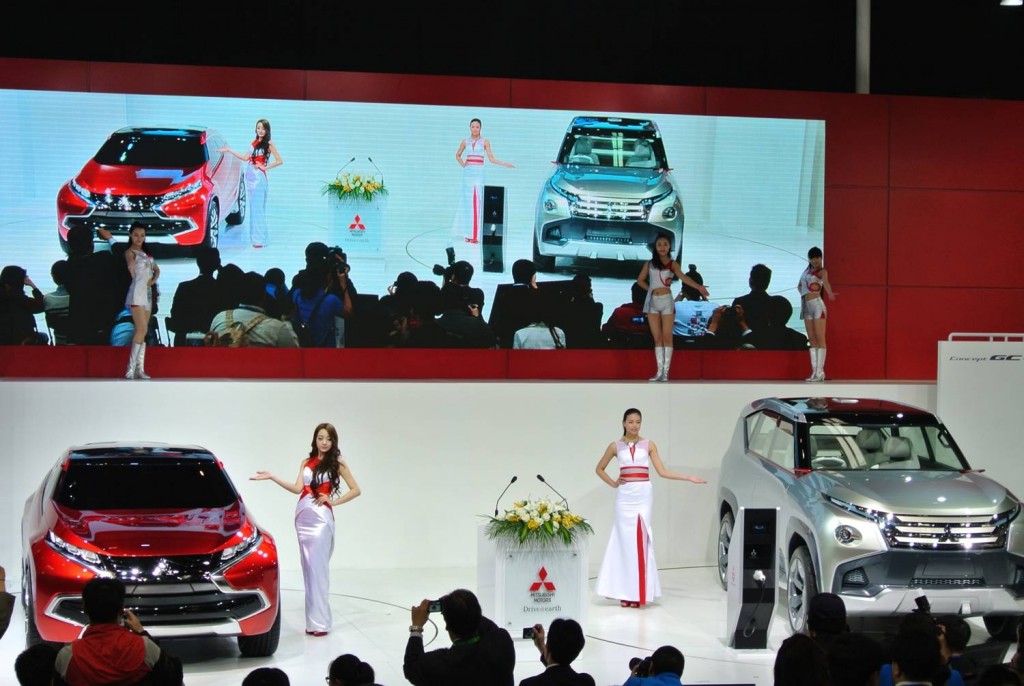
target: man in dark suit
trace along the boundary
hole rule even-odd
[[[579,655],[585,645],[585,638],[580,624],[572,619],[559,618],[552,621],[545,641],[545,634],[542,624],[535,625],[533,639],[541,655],[541,660],[546,666],[545,671],[536,676],[523,679],[518,686],[595,686],[595,681],[589,674],[576,672],[571,666],[572,661]]]
[[[123,255],[123,246],[117,246],[109,231],[100,228],[95,232],[113,247],[119,247],[117,254],[107,250],[94,251],[93,230],[84,226],[75,226],[68,231],[68,245],[69,253],[65,285],[69,295],[68,308],[68,339],[70,343],[81,345],[110,345],[110,333],[118,314],[125,306],[125,298],[132,278]]]
[[[767,292],[772,274],[771,269],[762,264],[756,264],[751,268],[748,280],[748,284],[751,290],[748,294],[736,298],[733,302],[734,306],[741,305],[747,322],[754,331],[766,329],[770,322],[770,311],[769,296]]]
[[[218,248],[201,248],[196,256],[196,263],[200,274],[194,279],[181,282],[175,291],[170,314],[174,333],[174,346],[185,346],[187,334],[191,332],[208,332],[214,316],[224,309],[215,275],[221,266],[221,258]]]

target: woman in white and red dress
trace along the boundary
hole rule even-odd
[[[269,185],[266,171],[284,163],[277,149],[271,139],[271,131],[270,122],[266,119],[259,119],[255,127],[255,137],[249,155],[234,151],[226,146],[220,148],[218,152],[226,152],[248,163],[243,173],[246,187],[251,242],[254,248],[261,248],[269,244],[269,230],[266,209]]]
[[[293,484],[265,471],[258,471],[252,480],[271,480],[289,491],[300,495],[295,514],[295,525],[299,543],[305,590],[306,633],[313,636],[325,636],[331,628],[332,619],[329,601],[329,564],[334,546],[335,523],[333,509],[359,496],[361,491],[348,466],[342,458],[338,446],[338,434],[333,424],[323,423],[317,426],[314,432],[309,456],[303,459],[298,476]],[[341,480],[349,489],[341,495]]]
[[[828,271],[822,266],[823,254],[819,247],[812,247],[808,252],[808,265],[801,275],[798,282],[798,292],[801,297],[801,317],[805,323],[809,344],[812,373],[805,381],[810,382],[821,382],[825,380],[824,368],[827,350],[826,339],[827,308],[822,297],[823,292],[833,301],[836,296],[829,281]]]
[[[617,489],[615,518],[610,538],[597,580],[596,591],[601,596],[619,600],[623,607],[640,607],[655,600],[661,593],[653,548],[651,525],[652,501],[652,486],[648,476],[650,465],[663,478],[686,481],[698,484],[707,483],[703,479],[671,472],[665,468],[654,442],[639,436],[642,417],[639,409],[629,408],[623,415],[623,436],[609,445],[596,468],[597,475],[611,487]],[[606,469],[613,457],[617,458],[619,469],[617,480],[608,475]]]
[[[449,249],[449,263],[454,262],[454,241],[476,243],[481,240],[483,205],[483,189],[485,181],[485,157],[490,163],[509,168],[515,168],[512,163],[494,158],[489,141],[481,136],[482,125],[480,119],[475,118],[470,121],[470,136],[462,140],[455,154],[456,161],[463,167],[463,193],[452,230],[453,241]]]

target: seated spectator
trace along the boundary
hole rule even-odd
[[[51,279],[56,287],[54,291],[44,294],[44,311],[47,324],[53,333],[53,345],[68,345],[67,321],[70,297],[66,288],[67,260],[62,259],[53,263],[50,270]]]
[[[48,335],[38,332],[34,314],[44,312],[45,303],[44,296],[28,276],[24,268],[9,264],[0,273],[0,345],[46,345],[49,341]],[[27,296],[23,290],[27,285],[31,290],[31,297]]]
[[[242,283],[245,272],[237,264],[229,263],[220,268],[217,275],[217,286],[221,311],[237,307],[240,302],[240,293],[242,289]]]
[[[708,301],[697,289],[683,282],[680,292],[675,301],[675,312],[673,326],[673,337],[677,347],[695,343],[693,339],[703,336],[707,333],[707,327],[713,313],[719,305]],[[703,278],[697,270],[695,264],[690,264],[686,275],[698,284],[703,284]]]
[[[380,299],[381,304],[385,306],[394,317],[408,316],[410,296],[414,286],[418,281],[417,275],[407,271],[399,274],[394,283],[387,287],[387,294]]]
[[[268,316],[280,319],[288,319],[290,315],[292,306],[290,292],[285,282],[285,272],[279,268],[274,267],[267,270],[263,276],[266,283],[267,299],[265,303]]]
[[[5,634],[10,622],[13,611],[15,598],[12,594],[7,591],[6,584],[6,570],[0,565],[0,639]]]
[[[602,332],[612,348],[641,349],[650,349],[653,345],[653,340],[643,307],[647,292],[638,283],[634,282],[631,287],[631,302],[623,304],[614,309],[608,320],[602,327]]]
[[[755,264],[750,271],[748,279],[750,290],[748,294],[735,298],[732,305],[742,305],[747,321],[751,328],[756,331],[766,328],[770,322],[774,322],[769,306],[769,295],[767,291],[771,280],[772,270],[763,264]],[[788,322],[788,318],[782,324]]]
[[[512,266],[513,283],[499,285],[496,290],[488,321],[491,328],[498,337],[501,348],[511,348],[516,331],[536,321],[537,314],[535,308],[540,300],[531,296],[537,290],[536,267],[532,261],[527,259],[519,259]]]
[[[196,257],[196,264],[200,273],[194,279],[183,281],[178,285],[173,296],[168,329],[174,333],[173,346],[183,346],[187,344],[187,333],[205,333],[210,330],[210,325],[215,314],[224,309],[220,289],[215,275],[221,267],[221,258],[218,248],[199,248]]]
[[[944,665],[939,643],[935,636],[921,631],[901,631],[896,635],[890,647],[892,664],[883,666],[880,675],[879,683],[899,684],[903,683],[944,684],[953,684],[952,679],[946,680],[951,676]],[[886,675],[886,667],[888,667],[888,679]],[[960,685],[964,682],[959,680]]]
[[[806,625],[807,634],[826,650],[828,649],[828,644],[838,636],[849,631],[846,612],[845,603],[839,595],[829,592],[813,595],[808,605]]]
[[[318,266],[312,266],[303,272],[299,287],[292,291],[293,310],[292,323],[297,334],[302,327],[307,327],[309,334],[308,342],[304,342],[300,335],[299,342],[304,347],[327,348],[338,348],[338,341],[336,333],[336,318],[342,318],[351,312],[351,301],[344,302],[330,290],[332,281],[336,281],[340,278],[337,272],[329,271],[327,263],[322,263]]]
[[[46,642],[36,644],[27,648],[19,654],[14,663],[14,670],[20,686],[50,686],[55,683],[56,672],[55,665],[60,648]]]
[[[536,624],[533,628],[533,642],[540,652],[541,660],[546,667],[542,674],[524,679],[520,682],[519,686],[595,686],[595,681],[589,674],[576,672],[571,666],[582,650],[585,644],[585,637],[581,626],[574,619],[558,618],[553,620],[546,635],[542,624]]]
[[[806,634],[794,634],[783,641],[777,653],[773,668],[774,682],[777,686],[827,686],[831,683],[828,668],[827,654],[823,648]]]
[[[109,345],[125,347],[131,344],[134,336],[135,326],[130,308],[125,307],[118,315],[111,330]],[[155,316],[151,316],[150,324],[147,328],[145,343],[149,346],[156,346],[160,345],[158,322]]]
[[[468,288],[464,301],[462,298],[449,300],[445,309],[437,320],[438,325],[447,333],[448,347],[459,348],[497,348],[497,338],[480,314],[483,307],[484,295],[480,288]]]
[[[426,599],[411,609],[410,634],[405,651],[403,669],[405,678],[415,686],[456,686],[465,685],[512,686],[514,682],[513,672],[516,658],[513,642],[508,632],[483,616],[478,599],[470,590],[458,589],[440,598],[441,612],[452,646],[424,653],[423,640],[423,628],[429,618],[430,601]]]
[[[973,657],[964,654],[971,637],[971,629],[969,623],[960,615],[942,615],[935,620],[945,639],[945,645],[948,652],[948,661],[950,668],[959,672],[967,684],[974,683],[980,673],[979,666]]]
[[[809,345],[805,334],[788,326],[789,320],[793,312],[793,305],[784,295],[769,296],[767,308],[768,312],[768,323],[766,327],[761,329],[754,327],[746,316],[746,311],[744,307],[745,318],[754,335],[754,345],[760,349],[789,350],[806,350]]]
[[[876,686],[884,660],[882,645],[866,634],[845,632],[836,635],[828,644],[827,649],[828,668],[830,673],[832,686]]]
[[[441,290],[443,302],[442,311],[465,307],[469,301],[470,285],[474,272],[473,266],[468,261],[457,261],[449,268],[444,271],[444,280]],[[483,297],[482,291],[480,291],[479,298]]]
[[[375,679],[375,673],[371,666],[354,655],[350,654],[345,654],[336,658],[331,662],[328,675],[328,686],[373,686]]]
[[[604,347],[605,341],[601,328],[603,317],[603,304],[594,301],[591,277],[578,272],[573,278],[568,297],[559,314],[558,322],[566,335],[566,347],[573,349],[591,349]]]
[[[901,681],[896,669],[897,655],[897,642],[902,638],[923,636],[926,641],[905,640],[901,647],[909,651],[902,675],[904,680],[918,679],[921,672],[920,662],[931,654],[931,650],[926,651],[921,648],[921,644],[931,644],[934,648],[934,663],[930,679],[947,686],[964,686],[964,680],[959,671],[950,668],[946,653],[945,638],[934,619],[929,613],[916,611],[904,616],[900,621],[896,636],[888,650],[892,663],[882,665],[880,672],[878,686],[893,686]]]
[[[261,667],[253,670],[243,679],[242,686],[290,686],[290,681],[286,673],[280,669],[271,667]]]
[[[243,276],[240,294],[241,302],[238,307],[215,314],[210,326],[210,332],[219,335],[227,333],[234,324],[241,324],[247,332],[248,347],[299,348],[298,337],[291,323],[269,316],[264,307],[268,299],[264,278],[256,272],[248,272]]]
[[[665,645],[655,650],[648,661],[642,661],[632,668],[630,677],[624,682],[624,686],[680,686],[685,663],[683,654],[676,647]],[[645,663],[649,665],[649,672],[645,675],[637,672]]]
[[[101,686],[107,684],[132,684],[145,679],[155,686],[180,686],[183,680],[181,662],[161,649],[145,630],[134,613],[124,607],[126,590],[123,582],[118,579],[97,577],[85,584],[82,593],[82,605],[89,622],[81,635],[71,643],[63,647],[57,656],[56,671],[68,686]]]
[[[715,309],[709,322],[705,336],[699,339],[700,347],[707,349],[729,350],[754,349],[752,332],[745,322],[742,307],[738,306],[729,307],[722,305]]]
[[[513,349],[552,350],[560,350],[565,348],[565,332],[555,324],[554,304],[549,296],[539,291],[531,291],[531,299],[535,301],[531,309],[535,314],[532,322],[515,332],[513,342]]]
[[[443,300],[439,286],[431,281],[419,281],[413,288],[410,305],[410,313],[397,337],[403,347],[420,348],[447,348],[450,344],[448,333],[438,322],[437,317],[440,314]]]
[[[85,226],[75,226],[68,230],[68,261],[65,284],[69,295],[68,336],[70,344],[85,345],[108,345],[115,318],[124,306],[131,277],[123,257],[124,246],[113,239],[112,234],[104,229],[99,229],[95,232],[107,242],[103,250],[96,251],[93,239],[93,231]],[[112,251],[115,247],[120,251],[116,256]]]
[[[990,666],[983,670],[975,685],[978,686],[1021,686],[1024,684],[1019,673],[1008,665],[1004,664],[995,664]]]

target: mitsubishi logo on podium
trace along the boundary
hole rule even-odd
[[[546,581],[548,574],[544,567],[541,567],[538,573],[538,581],[534,582],[530,587],[530,593],[536,593],[543,587],[544,591],[552,592],[556,591],[554,583]]]
[[[356,214],[352,222],[348,227],[350,231],[356,230],[357,231],[364,231],[366,228],[359,214]]]

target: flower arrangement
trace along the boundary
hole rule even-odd
[[[375,175],[351,174],[345,173],[340,175],[334,180],[323,185],[320,195],[329,195],[340,200],[372,201],[381,196],[387,195],[388,191],[382,180],[378,181]]]
[[[561,544],[566,546],[571,545],[584,536],[593,533],[593,528],[584,518],[572,512],[565,507],[563,502],[555,503],[548,499],[518,501],[500,517],[492,517],[486,528],[486,533],[489,539],[516,545],[534,544],[549,545]]]

